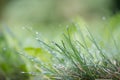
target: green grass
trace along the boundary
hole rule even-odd
[[[108,43],[105,43],[105,45],[103,41],[103,44],[102,46],[96,38],[94,38],[94,37],[87,27],[86,28],[88,34],[86,37],[83,32],[80,28],[78,24],[74,25],[74,27],[76,27],[78,31],[78,35],[79,39],[75,39],[74,37],[70,35],[70,31],[68,27],[67,32],[68,33],[64,34],[63,33],[64,39],[60,41],[61,43],[52,42],[52,44],[49,44],[45,42],[40,39],[37,39],[38,43],[40,43],[40,47],[52,55],[51,63],[48,64],[41,61],[41,60],[29,55],[24,53],[25,52],[20,52],[20,54],[24,55],[24,56],[32,61],[37,64],[37,68],[39,71],[40,72],[39,75],[42,75],[43,79],[44,80],[83,80],[88,80],[103,79],[107,79],[120,80],[120,68],[119,51],[118,46],[116,41],[113,39],[111,43],[112,43],[110,50],[109,47],[111,46],[107,45],[111,42],[109,42],[102,40]],[[115,55],[113,54],[110,53],[115,53]],[[106,47],[108,48],[105,48]],[[110,56],[111,55],[113,56]]]
[[[27,71],[25,62],[23,60],[17,53],[19,53],[15,50],[17,49],[11,48],[6,39],[4,34],[2,32],[0,35],[0,80],[22,80],[20,79],[24,80],[28,80],[29,79],[29,75],[28,74],[24,74],[24,75],[20,72],[24,71]]]

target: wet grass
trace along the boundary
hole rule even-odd
[[[40,74],[38,75],[44,75],[43,78],[43,80],[47,80],[45,79],[52,80],[90,80],[101,79],[105,79],[120,80],[120,68],[119,51],[117,42],[113,39],[113,46],[112,44],[111,49],[108,50],[99,43],[89,30],[90,29],[86,28],[88,34],[86,37],[78,24],[77,24],[73,26],[77,27],[79,39],[76,39],[70,35],[70,31],[68,27],[67,32],[68,33],[63,34],[64,38],[65,39],[61,40],[61,43],[52,42],[52,44],[48,44],[40,39],[38,37],[37,39],[38,43],[39,43],[41,48],[47,51],[52,55],[51,64],[44,63],[38,59],[34,57],[28,55],[23,52],[19,52],[22,54],[27,58],[36,63],[38,67],[36,68],[39,69]],[[112,52],[116,54],[116,55],[110,53]],[[107,45],[107,47],[111,47],[109,46]],[[110,44],[108,43],[107,43],[105,44]],[[114,52],[112,51],[115,50]],[[108,55],[113,55],[111,56]]]

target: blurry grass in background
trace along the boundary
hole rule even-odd
[[[33,0],[35,1],[31,0],[27,1],[28,0],[20,0],[16,1],[13,1],[9,2],[7,6],[4,8],[3,13],[3,22],[9,26],[18,37],[26,39],[27,36],[27,38],[31,37],[30,34],[28,34],[24,36],[24,33],[27,33],[23,31],[18,30],[22,27],[27,26],[25,25],[30,26],[39,31],[44,38],[47,38],[51,40],[56,38],[59,34],[60,36],[67,24],[71,23],[71,22],[75,17],[79,17],[92,27],[100,27],[102,26],[102,22],[106,22],[102,19],[105,18],[107,18],[107,20],[112,13],[111,10],[110,12],[112,5],[112,1],[110,0],[73,0],[64,0],[60,1],[56,0]],[[22,37],[20,36],[21,34],[22,36]],[[90,28],[92,29],[94,28]],[[52,35],[52,39],[51,37]]]
[[[23,79],[24,80],[28,80],[29,79],[29,75],[27,74],[24,75],[20,73],[23,71],[27,71],[25,62],[23,60],[18,54],[19,53],[15,50],[17,49],[12,48],[9,46],[7,41],[4,35],[3,34],[2,32],[0,35],[0,80],[17,80],[15,79],[19,80]]]

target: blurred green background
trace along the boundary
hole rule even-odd
[[[120,9],[119,5],[120,1],[118,0],[0,0],[0,80],[15,80],[21,77],[23,78],[22,80],[26,80],[30,78],[28,74],[21,74],[21,72],[30,71],[31,67],[29,68],[27,67],[31,64],[29,62],[25,60],[17,54],[18,49],[23,49],[28,53],[35,56],[39,56],[43,61],[48,62],[50,61],[46,59],[46,55],[48,53],[43,50],[38,48],[39,46],[33,34],[35,34],[47,42],[48,41],[58,41],[62,38],[61,36],[65,31],[67,26],[72,28],[72,23],[79,23],[83,28],[86,24],[87,25],[95,36],[97,36],[97,32],[104,36],[102,37],[109,40],[110,36],[109,30],[115,34],[116,34],[115,38],[120,38],[119,35],[120,25],[119,21],[120,21],[119,9]],[[76,30],[74,26],[70,34],[74,34],[75,30]],[[50,55],[47,56],[50,60]],[[16,73],[18,73],[18,77],[17,78]]]

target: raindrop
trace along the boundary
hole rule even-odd
[[[31,59],[31,61],[34,61],[34,59]]]
[[[106,20],[106,17],[104,16],[103,15],[102,20]]]
[[[3,48],[4,52],[6,49],[7,48]]]
[[[78,22],[77,24],[76,22],[75,26],[79,26]]]
[[[67,29],[70,27],[67,25],[66,28]]]
[[[53,40],[52,43],[53,45],[57,45],[56,44]]]
[[[23,55],[22,54],[24,53],[19,52],[19,54]]]
[[[23,74],[26,72],[21,72]]]
[[[60,64],[59,65],[58,63],[57,68],[62,69],[64,68],[64,66]]]
[[[97,50],[96,53],[99,54],[101,52]]]
[[[39,38],[34,38],[37,40],[39,40]]]
[[[23,31],[25,28],[26,27],[22,27]]]
[[[36,72],[28,72],[28,74],[34,75],[38,75],[37,74]]]
[[[51,51],[52,54],[56,54],[56,52],[55,51]]]
[[[36,32],[34,33],[38,34],[40,33]]]

